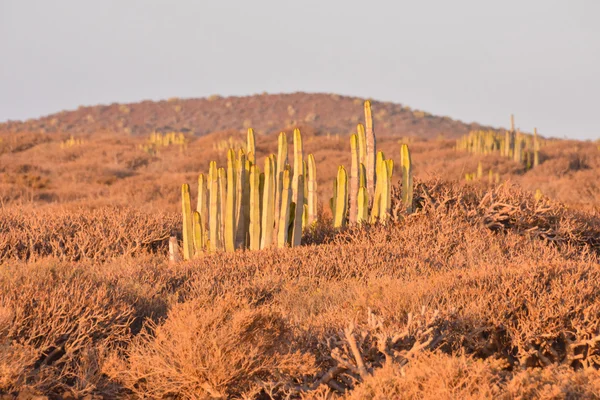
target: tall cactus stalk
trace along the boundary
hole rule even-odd
[[[294,157],[294,164],[292,184],[292,196],[293,200],[297,205],[296,199],[298,195],[298,189],[303,190],[303,186],[298,186],[298,177],[303,174],[304,165],[303,162],[303,150],[302,139],[301,134],[299,129],[295,129],[293,133]],[[299,207],[302,208],[302,203]]]
[[[223,218],[225,222],[224,237],[225,249],[227,252],[231,252],[235,251],[236,227],[235,225],[236,221],[236,185],[237,181],[236,170],[236,155],[234,149],[229,149],[227,159],[227,180],[225,212]]]
[[[282,191],[280,216],[279,227],[277,234],[277,244],[279,248],[285,248],[288,242],[288,222],[290,218],[290,206],[292,193],[291,192],[290,171],[288,167],[281,172],[283,172],[281,177],[282,181]]]
[[[255,136],[254,130],[250,127],[247,132],[247,151],[246,149],[247,158],[250,162],[255,163],[256,157]]]
[[[227,177],[225,168],[218,168],[218,179],[219,201],[220,212],[219,213],[219,249],[223,250],[225,245],[225,226],[226,200],[226,191]]]
[[[209,170],[210,188],[210,198],[209,221],[210,251],[213,252],[217,251],[220,247],[220,237],[219,233],[220,225],[220,199],[218,185],[218,173],[215,161],[211,161]]]
[[[348,199],[348,180],[347,173],[344,167],[340,166],[338,169],[336,190],[335,199],[335,204],[334,227],[339,228],[346,226],[346,218]]]
[[[351,224],[357,223],[358,205],[358,199],[357,199],[359,187],[359,168],[360,154],[358,134],[352,134],[350,138],[351,150],[351,160],[350,181],[349,202],[350,206],[349,213],[349,220]]]
[[[368,222],[368,195],[365,187],[361,186],[359,189],[357,202],[358,204],[357,223],[364,223]]]
[[[378,182],[381,181],[380,190],[380,202],[379,221],[385,224],[390,214],[391,208],[391,163],[388,163],[387,160],[380,164],[378,174]]]
[[[244,150],[240,149],[238,153],[238,158],[236,161],[237,176],[236,189],[236,204],[235,225],[236,229],[235,242],[235,248],[245,248],[246,236],[248,229],[246,222],[250,219],[248,215],[249,191],[245,189],[248,183],[248,177],[246,173],[246,156]]]
[[[191,207],[190,190],[189,184],[182,184],[182,205],[183,227],[183,247],[184,259],[187,260],[191,259],[194,254],[193,231],[193,220]]]
[[[316,221],[317,217],[317,187],[316,170],[316,166],[313,154],[308,154],[308,178],[307,176],[308,183],[307,204],[308,208],[307,213],[307,224],[312,225]]]
[[[376,140],[374,130],[371,106],[371,102],[367,100],[364,104],[364,108],[366,129],[366,163],[367,185],[367,189],[369,196],[373,196],[375,189],[376,179],[375,175],[376,169]]]
[[[301,242],[302,234],[302,227],[304,207],[304,190],[301,189],[304,187],[304,175],[298,175],[297,180],[296,197],[294,200],[295,205],[296,203],[292,235],[291,246],[300,246]]]
[[[366,138],[366,134],[364,125],[359,123],[357,126],[358,152],[359,150],[359,163],[365,165],[367,164],[367,157]]]
[[[285,167],[288,162],[288,149],[287,138],[285,132],[281,132],[278,137],[278,148],[276,168],[276,179],[275,202],[275,212],[274,216],[275,222],[275,229],[274,233],[277,235],[279,225],[283,186],[283,175]]]
[[[260,231],[261,227],[260,212],[260,171],[256,165],[252,165],[250,168],[250,214],[249,228],[250,236],[250,250],[256,250],[260,249]]]
[[[371,222],[375,223],[381,216],[380,212],[382,208],[381,207],[382,187],[384,184],[383,180],[386,179],[387,174],[382,171],[382,165],[385,164],[385,157],[383,152],[379,151],[377,154],[376,163],[376,181],[375,190],[371,212]]]
[[[197,206],[196,210],[200,213],[202,224],[205,230],[207,226],[206,222],[207,220],[208,210],[208,199],[207,180],[205,174],[199,174],[198,181],[198,193]]]
[[[401,189],[402,200],[407,213],[413,213],[413,182],[412,165],[410,153],[408,146],[409,145],[403,144],[401,148],[401,157],[402,179],[402,191]]]
[[[194,248],[195,254],[198,255],[202,253],[204,249],[205,245],[205,232],[202,221],[200,213],[197,211],[193,211],[193,226]]]
[[[265,159],[264,186],[263,190],[262,213],[262,227],[261,229],[262,233],[260,249],[268,248],[273,242],[275,194],[275,156],[271,155]]]

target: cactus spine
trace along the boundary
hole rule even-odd
[[[402,200],[407,213],[413,213],[413,182],[412,165],[410,153],[408,146],[409,145],[403,144],[401,148],[401,157],[402,179],[402,188],[401,192],[402,196]]]
[[[182,205],[183,227],[183,245],[184,259],[187,260],[191,259],[194,254],[193,231],[193,224],[191,207],[190,192],[190,188],[188,184],[182,184]]]

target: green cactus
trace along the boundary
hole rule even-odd
[[[351,150],[351,160],[350,181],[349,202],[350,206],[349,211],[349,221],[352,225],[357,222],[358,208],[358,199],[357,199],[359,187],[359,166],[360,152],[358,144],[358,134],[352,134],[350,138]]]
[[[205,230],[206,228],[206,223],[208,216],[208,199],[207,180],[205,174],[199,174],[198,181],[198,193],[197,206],[196,210],[200,213],[202,223]]]
[[[279,229],[277,233],[277,244],[279,248],[283,248],[287,246],[288,240],[288,222],[290,218],[290,206],[292,193],[291,192],[290,171],[289,167],[283,170],[281,178],[282,180],[282,195],[279,226]]]
[[[363,186],[361,186],[358,191],[357,201],[358,205],[357,219],[357,223],[364,223],[368,222],[368,196],[366,188]]]
[[[346,218],[348,199],[348,179],[346,171],[344,167],[340,166],[338,169],[335,199],[334,227],[339,228],[344,227],[346,223]]]
[[[275,219],[275,227],[274,234],[277,235],[279,225],[283,186],[283,173],[288,161],[288,151],[287,138],[285,132],[281,132],[278,137],[278,151],[277,156],[276,171],[275,206],[274,221]]]
[[[236,161],[237,176],[236,189],[236,201],[235,224],[236,229],[235,242],[235,248],[244,248],[246,243],[246,234],[248,231],[248,227],[247,222],[249,221],[248,208],[249,203],[248,176],[246,173],[246,156],[244,150],[240,149],[238,152],[238,157]]]
[[[187,260],[191,259],[194,254],[193,231],[193,225],[190,194],[190,188],[188,183],[182,185],[182,205],[183,227],[183,251],[184,259]]]
[[[369,196],[373,195],[375,190],[376,178],[375,174],[376,170],[376,140],[374,130],[371,106],[371,102],[367,100],[364,104],[365,121],[366,129],[366,169],[367,189]]]
[[[304,175],[298,175],[297,179],[296,197],[294,202],[296,206],[295,207],[293,226],[292,235],[291,246],[300,246],[301,242],[302,234],[302,224],[304,208],[304,192],[302,189],[304,185]]]
[[[380,208],[379,213],[379,219],[382,223],[386,222],[389,216],[391,209],[391,189],[392,163],[386,162],[392,160],[385,160],[379,164],[379,168],[377,174],[377,181],[381,182],[379,195],[380,197],[379,204]]]
[[[235,252],[236,227],[235,225],[236,221],[236,185],[237,181],[236,172],[236,155],[234,149],[229,149],[227,157],[227,183],[226,194],[225,211],[222,216],[225,222],[224,236],[225,250],[228,252]]]
[[[409,145],[403,144],[401,150],[401,157],[402,179],[402,191],[401,191],[403,203],[407,213],[413,213],[413,182],[412,165],[410,153],[408,146]]]
[[[253,129],[252,128],[248,128],[247,135],[247,151],[246,149],[247,158],[251,163],[255,163],[256,152],[255,141],[255,134]]]
[[[212,161],[210,164],[209,173],[210,187],[209,192],[210,198],[209,221],[209,232],[210,240],[209,244],[211,253],[220,249],[220,237],[219,233],[220,227],[220,204],[221,202],[219,188],[218,171],[216,166],[216,162]]]
[[[262,206],[262,229],[261,227],[262,234],[260,247],[263,249],[269,247],[273,242],[275,195],[275,156],[271,155],[265,159],[264,185]]]
[[[308,208],[307,223],[308,225],[312,225],[317,219],[317,187],[316,170],[316,166],[313,154],[308,154],[308,178],[307,176],[308,183],[307,204]]]
[[[199,255],[203,252],[205,245],[205,233],[200,213],[194,210],[193,215],[193,231],[194,247],[195,255]]]
[[[250,213],[249,229],[250,239],[250,250],[256,250],[260,249],[260,231],[261,227],[260,212],[260,171],[256,165],[252,165],[250,168],[250,203],[249,207]]]
[[[301,134],[299,129],[294,129],[293,135],[294,155],[294,164],[292,184],[292,200],[298,204],[296,200],[298,196],[298,188],[303,190],[303,186],[298,186],[298,177],[303,174],[304,165],[303,160],[303,150],[302,139]],[[301,205],[304,203],[300,203]]]

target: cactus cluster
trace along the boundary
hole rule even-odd
[[[187,142],[185,136],[182,132],[176,132],[172,131],[167,133],[153,132],[150,135],[145,144],[139,146],[144,151],[150,154],[158,154],[161,147],[168,147],[172,145],[180,146],[179,147],[181,151],[187,146]]]
[[[265,158],[262,172],[256,160],[255,135],[250,127],[247,136],[246,149],[229,149],[227,155],[227,168],[218,168],[215,161],[210,163],[208,175],[200,174],[198,180],[198,196],[196,211],[192,210],[189,184],[182,185],[183,243],[184,260],[207,252],[225,251],[232,252],[238,249],[259,250],[275,245],[280,248],[300,245],[303,229],[316,221],[317,198],[316,168],[312,154],[304,161],[301,132],[296,128],[293,133],[294,167],[288,163],[288,146],[286,133],[280,133],[278,139],[278,153]]]
[[[62,149],[71,148],[71,147],[83,145],[84,143],[83,139],[75,139],[73,135],[71,135],[69,139],[66,140],[61,142],[60,146]]]
[[[465,173],[465,179],[467,182],[476,181],[482,181],[484,173],[483,172],[483,167],[481,162],[478,163],[477,171],[473,173]],[[488,178],[487,179],[489,184],[500,184],[500,176],[498,172],[494,173],[492,169],[490,169],[487,174]]]
[[[356,133],[351,134],[350,138],[351,156],[351,165],[349,177],[345,167],[340,165],[333,187],[333,196],[330,200],[334,227],[339,228],[348,224],[381,222],[385,223],[389,217],[391,209],[391,197],[392,179],[394,163],[392,159],[386,159],[384,153],[376,150],[376,141],[370,101],[364,102],[365,124],[358,124]],[[403,144],[401,150],[401,164],[403,173],[402,192],[403,201],[408,212],[412,212],[412,174],[410,154],[407,145]]]
[[[527,170],[538,166],[540,162],[539,155],[539,151],[544,142],[537,133],[537,129],[534,128],[533,134],[525,134],[514,128],[514,119],[511,115],[511,129],[505,132],[487,131],[473,131],[457,140],[456,149],[470,152],[476,154],[497,154],[515,161],[523,165]]]

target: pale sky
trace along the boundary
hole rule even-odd
[[[242,0],[236,1],[214,0],[0,0],[0,121],[34,118],[79,106],[175,97],[205,97],[212,94],[229,95],[293,92],[330,92],[396,102],[436,114],[485,125],[508,126],[510,112],[515,114],[518,127],[529,132],[535,125],[544,136],[600,139],[600,0],[414,0],[410,1],[346,0]]]

